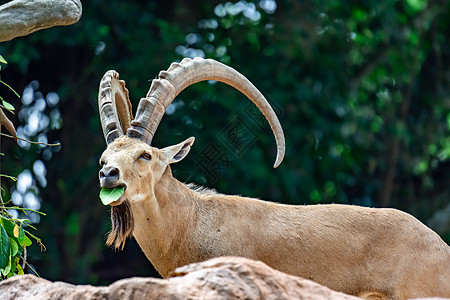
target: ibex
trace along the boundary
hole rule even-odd
[[[167,277],[176,267],[220,256],[240,256],[262,261],[280,271],[310,279],[338,291],[371,299],[402,299],[433,296],[450,297],[450,247],[434,232],[409,214],[393,209],[378,209],[346,205],[322,205],[300,206],[283,205],[245,197],[223,195],[210,190],[183,184],[172,176],[170,164],[181,161],[188,153],[194,141],[192,137],[179,144],[160,149],[151,146],[152,138],[167,107],[180,92],[191,84],[205,80],[221,81],[236,88],[253,101],[269,122],[276,140],[278,152],[274,168],[280,164],[284,156],[285,143],[282,128],[273,110],[261,93],[242,75],[230,67],[210,59],[195,58],[173,63],[167,71],[160,72],[159,78],[154,80],[146,97],[140,100],[134,121],[131,111],[131,105],[125,84],[115,71],[107,71],[100,84],[99,109],[104,136],[108,146],[101,156],[100,185],[102,189],[124,188],[123,194],[111,203],[112,228],[106,243],[122,249],[127,238],[133,235],[147,257],[162,276]]]

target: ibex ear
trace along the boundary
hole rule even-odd
[[[190,137],[181,143],[161,149],[167,154],[168,160],[168,164],[175,163],[181,161],[189,152],[195,140],[195,138],[194,137]]]

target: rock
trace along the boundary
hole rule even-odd
[[[8,41],[16,37],[27,35],[35,31],[55,26],[68,25],[75,23],[80,19],[82,12],[81,0],[14,0],[0,6],[0,42],[4,41]]]
[[[182,292],[187,298],[224,299],[350,299],[361,299],[337,292],[309,280],[283,273],[273,269],[262,262],[239,257],[219,257],[204,262],[191,264],[183,267],[178,268],[170,275],[169,282],[180,288]]]
[[[96,287],[88,285],[76,285],[60,282],[53,282],[30,275],[17,276],[4,281],[0,282],[0,299],[102,299],[196,299],[312,299],[360,299],[358,298],[337,292],[308,280],[293,276],[274,270],[261,262],[237,257],[220,257],[208,261],[192,264],[176,269],[168,279],[142,278],[131,278],[120,280],[106,287]]]

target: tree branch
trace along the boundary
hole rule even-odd
[[[80,0],[15,0],[0,6],[0,42],[12,40],[13,38],[27,35],[38,30],[55,26],[70,25],[75,23],[80,19],[82,12],[82,6]]]
[[[7,118],[2,109],[0,109],[0,129],[1,131],[1,126],[4,126],[7,130],[7,131],[11,133],[12,137],[17,140],[17,136],[15,128],[12,122]]]

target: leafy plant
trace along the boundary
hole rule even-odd
[[[35,239],[37,243],[44,247],[40,239],[29,232],[28,230],[24,229],[24,226],[28,226],[34,229],[37,229],[30,225],[28,219],[14,219],[7,211],[7,209],[13,209],[25,211],[25,209],[16,206],[10,207],[6,206],[7,202],[0,206],[0,278],[8,278],[17,275],[24,274],[24,269],[26,265],[28,266],[34,271],[28,264],[26,260],[26,248],[32,244],[31,238]],[[42,214],[44,213],[34,211],[38,213]]]
[[[11,200],[4,202],[0,192],[0,278],[4,279],[17,275],[24,274],[25,265],[35,272],[31,266],[29,266],[26,260],[26,248],[32,244],[31,238],[35,240],[40,246],[45,248],[40,239],[29,232],[24,227],[36,228],[31,225],[29,219],[22,219],[14,218],[9,212],[9,210],[19,210],[24,212],[31,211],[44,215],[44,213],[37,211],[16,206],[8,206]],[[14,106],[5,100],[0,95],[0,126],[4,126],[11,134],[11,136],[0,134],[13,138],[17,140],[17,136],[15,128],[11,121],[7,118],[2,109],[9,111],[10,113],[14,113]],[[21,97],[7,84],[0,79],[0,83],[7,87],[19,98]],[[0,174],[0,177],[4,177],[16,181],[15,177],[3,174]],[[0,63],[8,63],[0,54]]]

